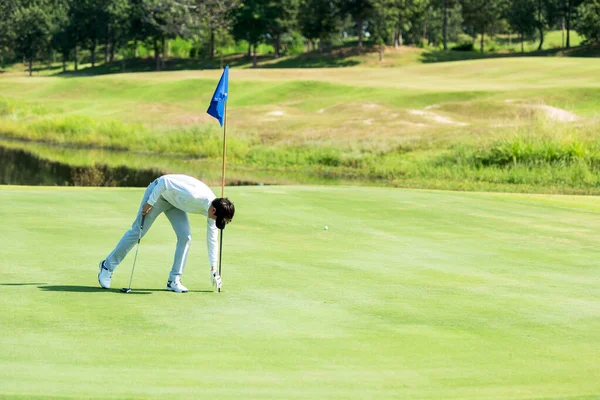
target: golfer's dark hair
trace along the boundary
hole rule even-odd
[[[235,208],[233,203],[227,198],[217,198],[212,201],[212,206],[215,207],[216,212],[216,216],[219,218],[229,219],[229,220],[233,219],[235,212]]]

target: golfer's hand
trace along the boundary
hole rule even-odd
[[[142,216],[146,216],[148,213],[153,207],[147,203],[145,203],[142,208]]]

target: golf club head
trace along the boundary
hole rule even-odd
[[[120,291],[123,293],[127,293],[131,292],[131,288],[122,288]]]

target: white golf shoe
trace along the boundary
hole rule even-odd
[[[102,288],[106,289],[110,288],[111,284],[112,271],[109,270],[105,265],[105,260],[104,260],[100,262],[99,266],[99,270],[98,279],[99,283]]]
[[[220,291],[222,286],[222,280],[219,274],[217,269],[211,269],[210,273],[211,281],[212,285],[216,287],[218,291]]]
[[[172,281],[168,281],[166,289],[170,291],[176,292],[179,293],[187,293],[188,289],[184,286],[181,284],[179,275]]]

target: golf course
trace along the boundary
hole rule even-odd
[[[225,195],[235,203],[236,217],[223,233],[222,290],[219,294],[209,280],[205,216],[190,214],[193,241],[182,281],[190,291],[179,295],[165,290],[177,239],[166,217],[160,216],[140,242],[132,276],[133,250],[113,273],[111,289],[100,288],[97,269],[135,219],[146,186],[162,174],[188,174],[206,182],[217,196],[221,193],[223,129],[206,111],[222,71],[217,68],[123,73],[82,65],[79,74],[41,68],[29,78],[20,65],[0,74],[0,272],[0,399],[263,399],[600,400],[600,270],[598,266],[600,171],[600,62],[595,57],[540,56],[490,57],[431,63],[432,52],[407,47],[387,50],[383,62],[373,53],[344,60],[354,66],[318,68],[283,68],[292,57],[229,69]]]

